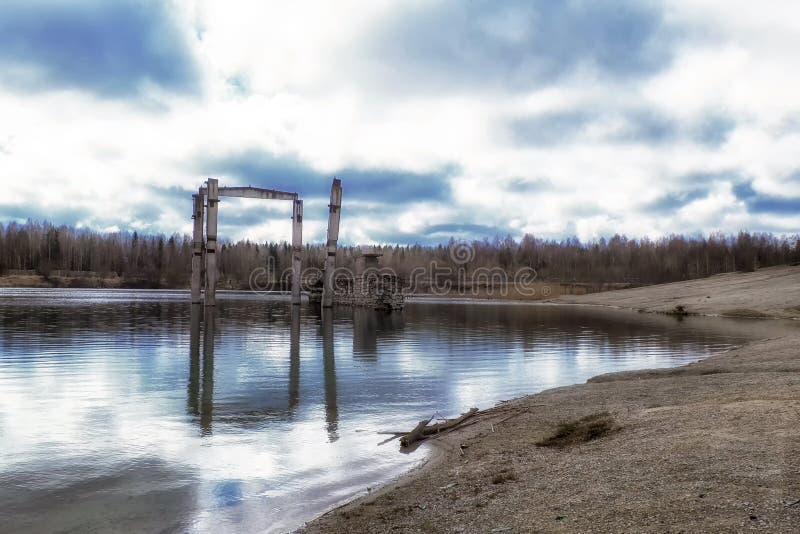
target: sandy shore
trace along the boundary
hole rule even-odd
[[[557,302],[618,307],[646,312],[670,312],[680,305],[691,314],[749,317],[800,318],[800,266],[783,266],[763,269],[752,273],[734,273],[718,275],[703,279],[579,296],[562,296]]]
[[[506,403],[481,413],[474,423],[434,441],[439,453],[424,467],[385,489],[324,515],[307,526],[305,532],[731,532],[750,530],[800,532],[800,322],[770,330],[770,337],[684,367],[601,375],[583,384],[553,389]],[[561,299],[565,302],[652,311],[668,311],[681,303],[689,313],[791,318],[800,316],[800,267],[784,267],[701,280]],[[536,443],[553,434],[559,424],[602,412],[610,412],[615,431],[597,439],[564,447],[538,447]]]

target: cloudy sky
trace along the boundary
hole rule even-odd
[[[38,219],[102,229],[135,229],[146,232],[191,232],[191,193],[208,177],[219,177],[221,185],[251,185],[299,192],[305,203],[305,240],[323,241],[330,180],[335,174],[344,181],[342,240],[348,242],[427,243],[498,235],[591,238],[623,233],[633,236],[748,230],[795,234],[800,228],[800,5],[794,0],[535,1],[451,0],[276,2],[101,0],[3,0],[0,15],[0,221]],[[223,199],[220,213],[221,237],[281,240],[290,238],[290,203]]]

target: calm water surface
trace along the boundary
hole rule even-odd
[[[421,301],[409,303],[403,313],[386,314],[346,307],[325,315],[309,306],[293,307],[284,298],[242,293],[220,293],[218,307],[203,318],[187,302],[187,293],[171,291],[33,290],[0,290],[0,532],[102,531],[279,532],[293,529],[336,503],[396,476],[424,459],[425,446],[409,454],[399,454],[397,441],[381,445],[381,430],[410,429],[422,416],[454,416],[473,406],[485,408],[503,400],[618,370],[678,365],[726,349],[760,333],[747,330],[751,322],[693,318],[687,320],[567,307],[487,303]]]

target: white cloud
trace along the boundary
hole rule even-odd
[[[757,194],[800,197],[796,155],[800,150],[800,106],[795,93],[800,81],[794,54],[800,44],[800,21],[794,1],[772,5],[770,9],[750,3],[673,0],[664,3],[666,25],[677,37],[672,61],[658,74],[609,79],[586,67],[529,91],[503,91],[501,83],[473,92],[467,84],[455,92],[412,91],[418,80],[408,79],[402,88],[374,82],[375,72],[393,67],[374,56],[363,39],[410,10],[389,2],[223,3],[200,0],[183,5],[178,21],[192,43],[205,89],[200,96],[180,96],[151,86],[138,100],[106,99],[73,89],[27,94],[0,87],[0,174],[4,191],[2,206],[13,205],[43,214],[55,206],[79,211],[76,222],[91,226],[189,232],[189,200],[167,195],[164,188],[196,189],[205,178],[199,161],[252,149],[299,160],[322,174],[344,168],[383,169],[428,173],[454,164],[459,170],[439,186],[453,192],[450,202],[421,197],[399,207],[399,215],[381,218],[360,214],[357,202],[345,210],[341,233],[349,240],[364,243],[384,235],[421,232],[434,225],[469,224],[556,237],[575,232],[582,238],[616,233],[660,235],[675,232],[772,228],[788,228],[792,218],[751,214],[733,192],[734,179],[750,181]],[[582,114],[587,119],[570,138],[543,145],[512,138],[508,126],[514,120],[556,112]],[[512,49],[529,31],[524,21],[500,9],[481,26]],[[633,113],[643,110],[666,118],[665,140],[622,138]],[[649,213],[641,208],[666,194],[699,186],[711,188],[707,197],[676,208],[672,214]],[[275,239],[288,234],[285,213],[267,212],[272,219],[238,229],[232,238]],[[698,143],[691,135],[711,116],[728,117],[733,125],[713,144]],[[307,239],[323,239],[325,205],[310,202],[306,212]],[[700,174],[731,174],[725,185],[695,182]],[[347,175],[343,177],[347,207]]]

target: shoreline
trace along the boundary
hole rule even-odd
[[[378,498],[409,485],[429,471],[434,470],[447,459],[447,453],[453,453],[457,450],[454,439],[430,438],[423,443],[430,448],[429,456],[409,471],[384,484],[375,490],[365,494],[358,494],[324,512],[293,532],[298,533],[316,532],[314,528],[316,523],[325,519],[332,514],[341,513],[349,518],[351,512],[365,506],[371,506]],[[696,361],[665,368],[645,368],[628,371],[620,371],[596,375],[589,378],[586,383],[608,381],[614,381],[615,377],[629,375],[653,375],[666,371],[681,370],[716,356],[738,351],[767,340],[754,339],[743,345],[733,347],[716,354],[709,355]],[[574,383],[549,389],[499,402],[490,408],[481,411],[475,416],[489,418],[497,415],[496,411],[556,390],[576,388],[585,383]],[[609,305],[609,309],[624,310],[629,313],[642,313]],[[599,304],[576,304],[568,304],[578,306],[607,307]],[[728,317],[723,315],[714,315],[702,314],[706,317]],[[330,525],[326,525],[322,532],[332,531]],[[770,318],[754,317],[749,319],[769,320]],[[452,433],[458,434],[461,429],[453,429]],[[566,305],[563,303],[551,303],[557,305]],[[800,345],[800,335],[796,339]],[[467,437],[475,437],[472,433]],[[527,303],[531,304],[545,304],[543,303]]]
[[[757,340],[682,366],[600,374],[582,383],[554,388],[501,403],[479,413],[477,423],[429,441],[434,457],[408,474],[367,495],[359,496],[315,518],[296,532],[362,532],[393,529],[402,532],[659,531],[795,530],[800,529],[800,504],[790,504],[800,498],[800,461],[795,458],[800,446],[800,436],[794,429],[800,408],[800,361],[794,348],[800,345],[800,331],[786,325],[778,337]],[[537,447],[533,444],[552,433],[558,424],[601,411],[608,411],[621,429],[606,437],[564,449]],[[652,298],[644,288],[553,300],[550,304],[586,305],[633,312],[665,313],[665,310],[616,305],[621,298],[634,302],[629,293],[638,290],[640,299]],[[785,294],[778,300],[753,300],[758,309],[769,310],[751,318],[798,319],[785,311]],[[792,291],[788,298],[797,299],[800,276],[799,268],[775,268],[775,275],[783,278],[790,269]],[[730,284],[739,285],[749,274],[726,275]],[[698,315],[727,317],[724,313],[709,313],[706,306]],[[686,290],[684,283],[673,283],[671,289]]]

